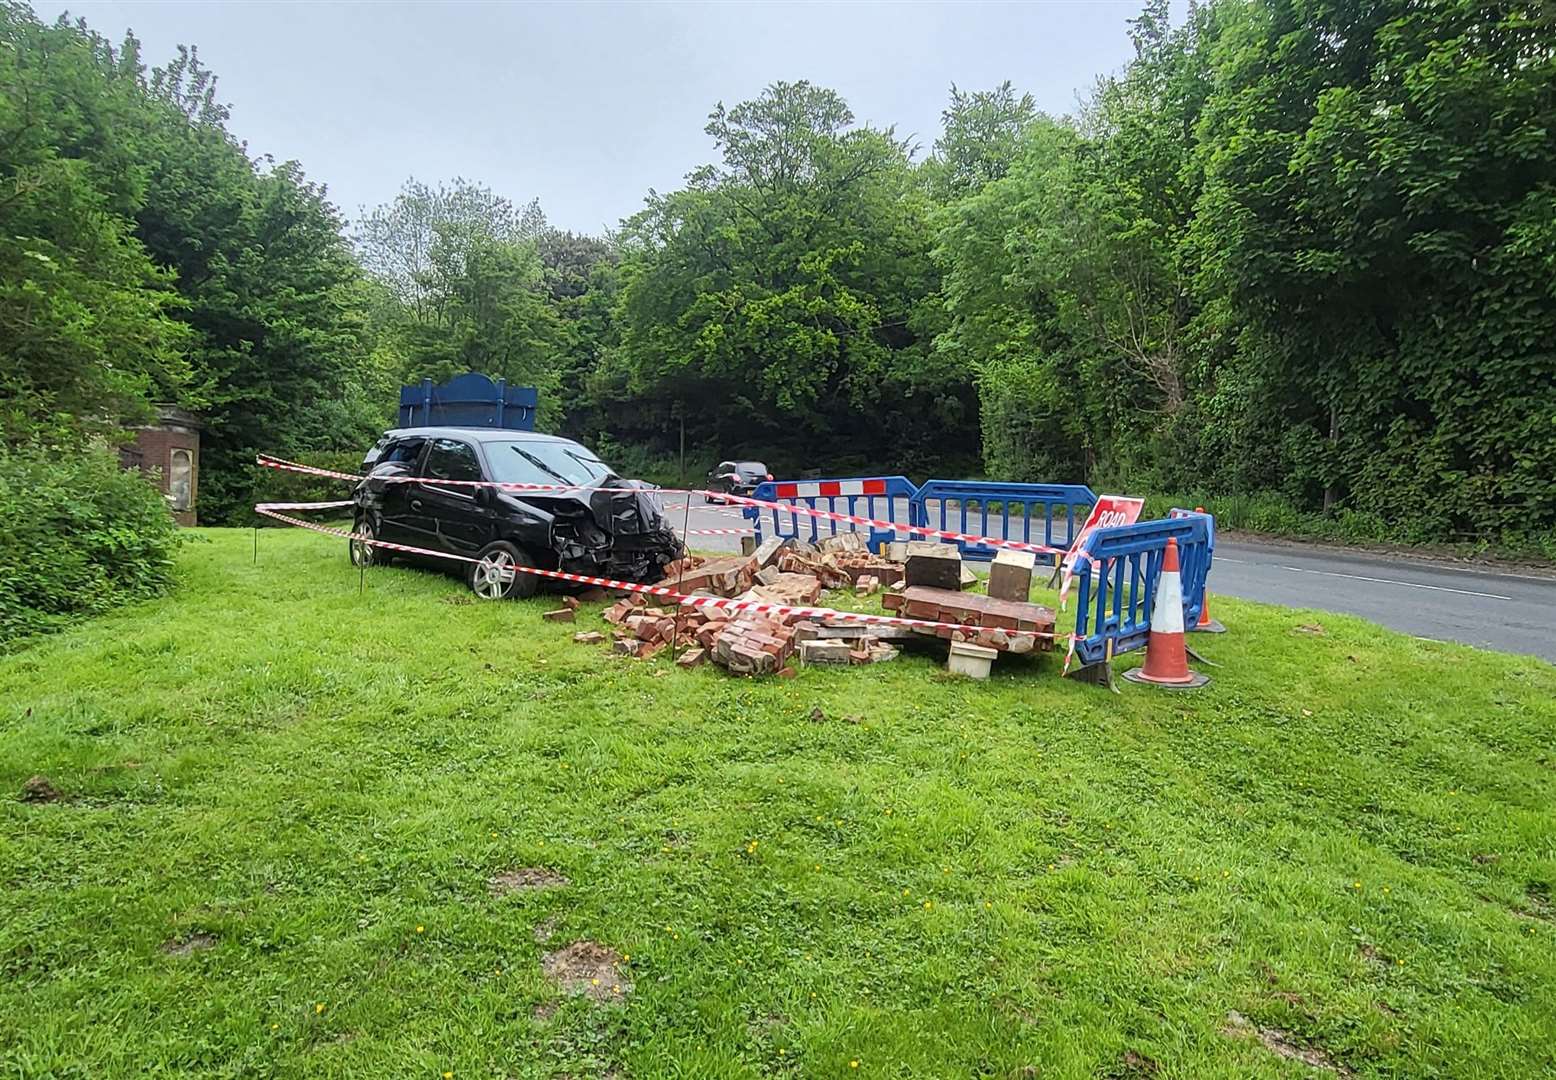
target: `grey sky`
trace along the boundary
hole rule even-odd
[[[67,7],[111,39],[133,27],[150,65],[163,63],[180,43],[192,43],[220,78],[219,97],[232,105],[231,129],[256,153],[299,160],[311,178],[324,182],[347,217],[391,198],[407,176],[432,181],[465,175],[521,203],[535,196],[554,225],[595,233],[639,209],[647,189],[673,190],[687,172],[715,156],[703,126],[713,105],[749,99],[774,80],[808,79],[842,92],[859,120],[914,135],[928,151],[952,82],[965,89],[986,89],[1008,78],[1050,112],[1067,112],[1099,74],[1119,69],[1131,55],[1125,24],[1140,8],[1136,0],[1008,4],[758,3],[523,4],[78,2]],[[52,18],[66,5],[34,0],[41,17]]]

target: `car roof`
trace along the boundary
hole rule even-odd
[[[577,445],[574,441],[563,437],[528,431],[474,427],[437,426],[433,427],[414,427],[390,429],[384,433],[384,438],[426,437],[431,438],[456,438],[479,442],[545,442]]]

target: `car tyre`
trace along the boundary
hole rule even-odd
[[[467,576],[467,582],[474,593],[482,599],[525,599],[535,595],[540,584],[538,576],[514,571],[512,567],[534,567],[535,563],[522,549],[506,541],[496,541],[483,548],[476,562],[471,564]]]
[[[349,542],[349,555],[352,566],[367,567],[387,563],[388,559],[385,552],[372,543],[353,538]],[[377,540],[377,533],[370,518],[364,515],[354,520],[352,532],[368,541]]]

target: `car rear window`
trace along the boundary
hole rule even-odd
[[[587,485],[611,475],[611,469],[585,448],[577,444],[562,442],[512,442],[489,441],[485,444],[488,461],[497,481],[509,483]]]

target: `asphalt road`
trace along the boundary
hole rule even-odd
[[[1556,662],[1556,576],[1472,568],[1423,559],[1288,542],[1218,538],[1211,580],[1212,593],[1296,607],[1353,614],[1419,637],[1456,642],[1512,653],[1534,654]],[[687,526],[691,529],[737,529],[751,526],[735,509],[692,502]],[[704,550],[740,550],[738,535],[693,535],[690,546]],[[669,515],[679,528],[686,512],[673,496]]]

